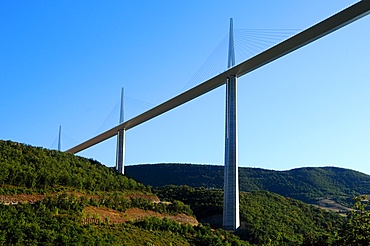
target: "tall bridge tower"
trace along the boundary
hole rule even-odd
[[[237,80],[236,75],[230,75],[227,80],[226,85],[226,109],[225,132],[225,151],[224,174],[224,195],[223,218],[223,227],[227,230],[237,230],[240,226],[239,203],[239,192],[238,169],[238,152],[237,129]],[[228,69],[235,65],[234,39],[233,30],[233,20],[231,17],[230,22],[229,40],[228,63]]]
[[[62,140],[61,139],[62,135],[61,130],[62,132],[61,127],[62,126],[59,126],[59,130],[58,141],[58,148],[57,146],[58,151],[61,151],[61,142]]]
[[[120,129],[122,130],[118,130],[117,136],[117,140],[116,159],[116,169],[119,173],[124,174],[124,168],[125,148],[125,129]],[[119,124],[123,123],[124,121],[124,88],[122,88],[121,93],[120,113]]]

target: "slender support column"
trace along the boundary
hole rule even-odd
[[[125,149],[125,130],[119,130],[117,136],[117,144],[116,163],[116,169],[119,173],[124,174],[124,167]]]
[[[238,150],[237,127],[237,92],[236,77],[231,75],[227,82],[226,110],[225,143],[225,155],[224,178],[224,197],[223,220],[223,228],[229,230],[236,230],[240,226],[239,203],[239,192],[238,169]]]
[[[237,80],[236,76],[230,76],[226,83],[226,109],[225,132],[225,152],[224,175],[224,197],[223,220],[223,227],[227,230],[237,230],[240,226],[239,203],[239,192],[238,169],[238,152],[237,129]],[[234,41],[233,32],[233,20],[230,18],[229,54],[228,65],[229,68],[235,65]]]
[[[116,159],[116,170],[120,173],[124,174],[124,168],[125,148],[125,129],[121,129],[123,130],[119,130],[117,134],[117,140]],[[123,123],[124,121],[124,90],[122,87],[121,95],[121,99],[120,116],[119,123]]]
[[[58,146],[58,151],[61,151],[61,126],[59,126],[59,131]]]

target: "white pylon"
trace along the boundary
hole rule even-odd
[[[123,130],[119,130],[117,134],[117,140],[116,159],[116,169],[119,173],[124,174],[124,169],[125,149],[125,129],[121,129]],[[124,88],[122,88],[121,93],[121,97],[120,114],[119,123],[123,123],[124,121]]]
[[[240,227],[239,198],[238,164],[237,118],[237,79],[235,75],[231,75],[227,80],[226,85],[226,108],[225,131],[225,152],[224,175],[224,196],[223,219],[223,228],[227,230],[235,230]],[[235,65],[234,39],[233,30],[233,20],[231,17],[230,22],[229,42],[228,65],[229,68]]]
[[[61,151],[61,126],[59,126],[59,130],[58,145],[58,151]]]

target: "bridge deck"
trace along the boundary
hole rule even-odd
[[[336,30],[370,13],[370,0],[363,0],[355,4],[311,27],[282,42],[259,54],[239,64],[189,90],[141,114],[106,131],[66,151],[70,153],[76,153],[81,151],[116,135],[119,130],[123,129],[128,130],[134,127],[158,116],[204,94],[224,84],[229,76],[233,76],[240,77],[283,56]]]

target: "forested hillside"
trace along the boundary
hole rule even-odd
[[[224,230],[213,230],[208,226],[198,225],[189,206],[179,201],[175,201],[162,203],[151,191],[150,187],[146,186],[116,172],[95,161],[56,151],[39,148],[10,141],[0,141],[0,245],[172,245],[250,245]]]
[[[222,230],[213,230],[208,226],[199,225],[195,226],[189,224],[181,223],[166,218],[162,219],[154,216],[133,220],[122,223],[116,223],[109,220],[109,217],[103,220],[100,218],[100,214],[94,214],[92,218],[86,212],[86,207],[89,206],[87,200],[74,198],[66,195],[62,195],[33,203],[25,203],[12,206],[0,204],[0,245],[131,245],[135,246],[140,245],[249,245],[249,243],[241,240],[237,237],[229,233]],[[101,203],[100,207],[105,207]],[[115,211],[116,214],[120,212]]]
[[[170,186],[154,189],[116,172],[95,161],[60,152],[7,141],[0,141],[0,245],[349,245],[348,242],[363,242],[369,239],[366,233],[370,230],[369,226],[361,226],[367,223],[370,216],[363,205],[363,197],[356,205],[359,209],[351,212],[348,220],[336,214],[319,209],[296,200],[265,191],[242,192],[240,196],[240,204],[241,228],[233,233],[220,229],[222,213],[223,190],[214,188],[193,188],[186,186]],[[187,165],[183,175],[182,165],[173,165],[178,171],[171,173],[162,172],[162,165],[152,165],[160,168],[144,175],[164,179],[166,175],[174,177],[178,180],[182,177],[188,177],[195,183],[197,179],[207,177],[213,180],[212,166],[200,166],[209,170],[203,174]],[[211,186],[218,187],[215,181]]]
[[[287,198],[267,191],[256,191],[248,193],[240,192],[240,216],[242,228],[237,234],[252,243],[259,245],[263,245],[274,242],[274,245],[300,245],[304,243],[311,245],[312,242],[321,243],[320,245],[326,245],[335,240],[335,228],[340,228],[346,219],[331,212],[326,212],[323,210],[296,200]],[[221,226],[222,221],[223,191],[218,189],[193,188],[186,186],[165,186],[156,190],[159,197],[165,200],[180,200],[189,205],[198,219],[201,221],[210,223],[214,226]]]
[[[345,205],[350,205],[353,197],[363,194],[369,194],[370,190],[370,176],[359,172],[347,169],[332,167],[320,167],[300,168],[287,171],[277,171],[254,168],[239,167],[239,172],[240,190],[246,192],[260,190],[266,190],[288,197],[294,198],[309,203],[313,203],[318,199],[324,197],[329,197]],[[125,167],[127,175],[145,184],[155,187],[160,187],[168,185],[187,185],[192,187],[223,188],[223,166],[209,165],[177,164],[152,164],[148,165],[134,165]]]
[[[11,189],[12,186],[16,186],[42,192],[49,190],[57,190],[64,187],[94,191],[136,190],[142,192],[146,192],[150,190],[147,186],[119,174],[113,170],[93,160],[79,157],[67,153],[35,147],[10,141],[0,141],[0,182],[3,186],[3,189]]]

